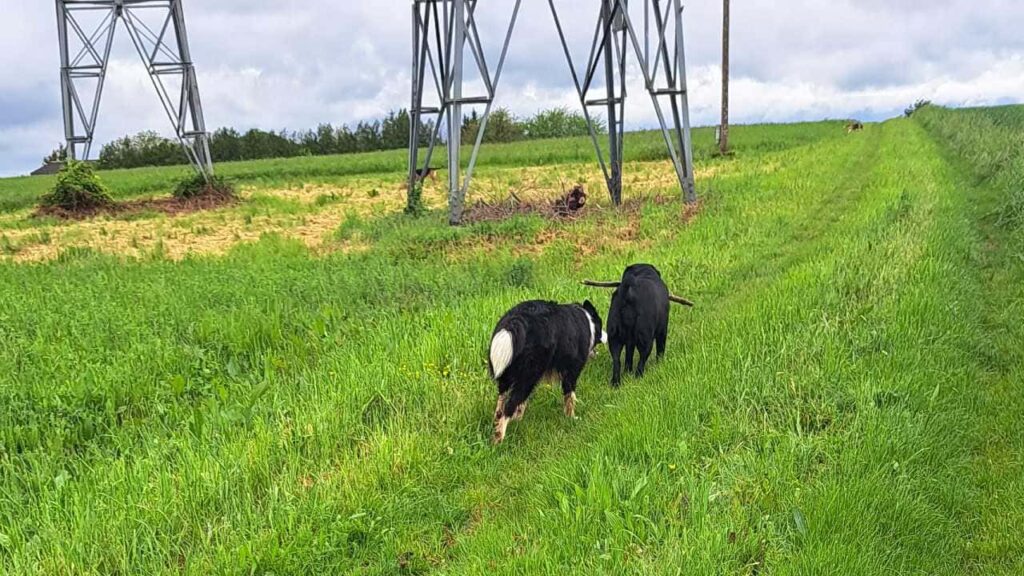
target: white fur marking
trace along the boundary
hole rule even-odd
[[[502,330],[493,336],[490,348],[490,359],[494,374],[494,378],[500,377],[511,363],[514,351],[513,344],[513,335],[507,330]]]
[[[580,310],[582,310],[584,316],[587,320],[587,323],[590,327],[590,357],[593,358],[597,353],[594,348],[596,348],[598,343],[603,343],[607,339],[604,333],[604,330],[601,330],[601,337],[600,341],[593,341],[597,336],[594,329],[594,319],[587,310],[588,309],[580,305]]]
[[[595,332],[594,321],[590,313],[586,309],[581,307],[582,312],[583,311],[589,325],[590,329],[591,338],[590,339],[590,346],[589,350],[592,351],[596,348],[595,338],[596,336]]]
[[[599,341],[603,344],[607,344],[608,338],[606,331],[602,331],[601,341]]]

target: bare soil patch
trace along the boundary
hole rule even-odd
[[[78,221],[91,219],[100,216],[110,216],[121,217],[147,213],[158,213],[173,216],[220,208],[238,203],[239,199],[235,195],[227,193],[209,193],[189,198],[164,197],[135,200],[107,205],[71,210],[55,206],[39,208],[32,216],[37,217],[52,217],[64,220]]]

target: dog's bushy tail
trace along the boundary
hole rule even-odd
[[[503,322],[493,335],[490,345],[489,358],[492,378],[496,379],[500,377],[511,364],[515,358],[517,350],[516,343],[523,341],[525,330],[521,322]]]
[[[514,343],[512,333],[506,329],[502,329],[495,333],[491,341],[489,358],[491,367],[492,377],[499,378],[511,363],[514,356]]]

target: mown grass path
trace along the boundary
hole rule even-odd
[[[813,139],[787,131],[788,147],[739,146],[734,166],[703,183],[709,195],[700,216],[684,224],[676,204],[649,204],[634,216],[601,212],[574,223],[553,224],[530,218],[451,231],[439,217],[417,222],[392,217],[353,224],[371,246],[366,253],[315,258],[295,243],[269,238],[220,258],[129,262],[77,252],[39,266],[0,264],[0,572],[16,574],[140,573],[583,574],[1013,574],[1020,568],[1022,501],[1020,416],[1022,243],[986,219],[1000,192],[974,183],[954,156],[916,122],[901,119],[838,138],[815,126]],[[657,264],[675,290],[698,301],[696,310],[673,310],[668,356],[646,375],[612,391],[607,354],[600,355],[582,377],[577,421],[561,416],[559,393],[542,387],[501,448],[488,444],[494,391],[486,376],[484,353],[493,321],[522,298],[591,299],[606,310],[609,294],[581,289],[582,277],[613,277],[634,260]]]

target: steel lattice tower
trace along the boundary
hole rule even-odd
[[[634,0],[634,5],[642,4],[642,23],[634,22],[629,0],[597,0],[598,12],[592,44],[583,69],[577,67],[554,0],[547,0],[570,72],[613,203],[622,203],[622,170],[627,53],[632,51],[642,72],[645,88],[652,100],[669,155],[673,163],[686,203],[696,202],[686,75],[682,0]],[[443,124],[447,127],[450,223],[460,224],[466,196],[472,177],[522,0],[516,0],[494,72],[488,66],[476,20],[477,0],[413,0],[412,13],[412,92],[409,161],[409,192],[420,178],[419,145],[420,122],[426,117],[436,120],[422,167],[428,168]],[[485,105],[464,179],[461,168],[461,130],[464,105]],[[484,94],[467,96],[463,93],[464,63],[467,46],[484,84]],[[608,140],[607,155],[602,149],[594,111],[607,113]],[[439,105],[433,107],[423,106],[427,79],[431,80]],[[603,87],[597,82],[603,75]]]
[[[181,0],[56,0],[59,43],[60,47],[62,103],[68,154],[71,159],[89,159],[113,42],[119,21],[123,23],[151,79],[158,96],[179,140],[196,170],[205,177],[213,175],[213,167],[196,76],[190,52]]]

